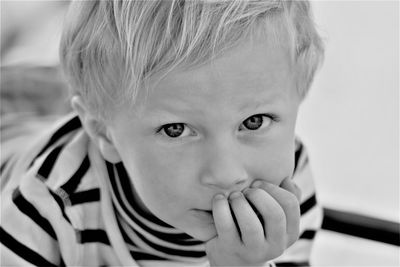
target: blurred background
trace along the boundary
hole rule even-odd
[[[313,1],[316,22],[326,43],[326,58],[322,69],[318,74],[308,97],[302,106],[297,130],[309,148],[311,164],[316,178],[318,196],[324,206],[389,220],[399,222],[400,203],[399,198],[399,32],[399,1]],[[315,260],[322,264],[343,265],[362,265],[377,266],[388,265],[399,266],[400,251],[397,247],[326,232],[317,237],[317,248],[314,254]]]
[[[400,222],[399,181],[399,1],[313,1],[315,20],[326,44],[326,57],[323,67],[317,75],[310,93],[301,108],[297,131],[308,148],[316,181],[318,197],[324,207],[398,223]],[[64,15],[69,1],[1,1],[1,112],[37,109],[38,113],[63,113],[70,110],[65,98],[65,86],[57,71],[58,61],[58,46]],[[312,263],[321,266],[400,266],[400,251],[398,246],[323,230],[317,237]]]

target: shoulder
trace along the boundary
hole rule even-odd
[[[82,255],[78,251],[85,250],[84,244],[93,242],[108,245],[108,240],[103,228],[100,209],[100,191],[98,182],[93,172],[88,154],[89,139],[82,129],[78,117],[70,115],[49,126],[48,130],[35,137],[35,142],[21,154],[21,143],[18,153],[10,153],[11,157],[16,158],[15,162],[9,162],[5,168],[6,172],[2,174],[2,214],[3,218],[1,228],[9,237],[8,243],[1,243],[16,255],[22,246],[37,258],[27,260],[23,254],[16,257],[35,264],[42,265],[47,262],[61,265],[62,256],[67,264],[78,264],[79,260],[76,255]],[[3,179],[3,175],[7,175],[7,179]],[[34,260],[41,258],[39,262]],[[20,244],[16,247],[12,245]]]
[[[56,145],[63,141],[62,139],[72,135],[80,126],[80,122],[77,117],[72,114],[64,117],[39,117],[32,114],[15,114],[2,117],[1,124],[1,144],[2,148],[1,167],[1,188],[4,189],[5,185],[10,183],[12,184],[18,182],[21,177],[32,168],[33,164]]]

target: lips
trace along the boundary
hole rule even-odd
[[[212,223],[213,221],[212,211],[211,210],[193,209],[193,215],[197,218],[208,223]]]
[[[194,209],[194,211],[199,212],[206,213],[212,215],[212,210],[208,210],[198,209]]]

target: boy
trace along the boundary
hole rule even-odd
[[[320,211],[317,207],[306,155],[301,143],[295,140],[294,131],[298,107],[308,90],[323,53],[321,42],[313,26],[307,1],[79,1],[72,3],[61,43],[61,62],[72,91],[71,101],[74,112],[40,135],[27,151],[16,153],[7,152],[2,180],[2,264],[68,265],[185,266],[233,266],[308,265],[312,238],[320,224]]]

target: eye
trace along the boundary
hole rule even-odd
[[[167,124],[162,126],[159,131],[162,134],[167,136],[171,138],[173,138],[189,136],[191,133],[190,129],[183,123],[170,123],[172,124]]]
[[[261,114],[257,114],[250,117],[243,121],[244,122],[240,125],[239,130],[250,130],[252,131],[259,130],[259,129],[267,127],[272,123],[273,119],[269,116]]]

